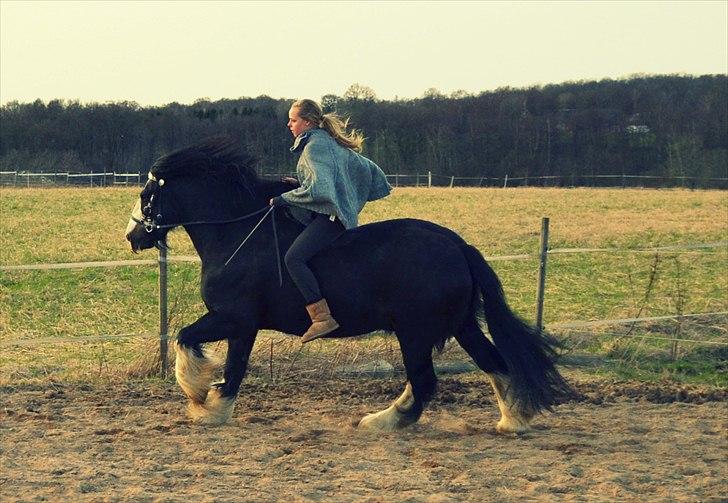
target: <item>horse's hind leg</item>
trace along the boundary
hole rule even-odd
[[[403,360],[408,379],[405,389],[399,398],[393,402],[391,406],[377,413],[367,415],[359,423],[359,427],[372,430],[383,431],[393,431],[410,425],[418,421],[426,404],[430,401],[435,392],[437,379],[434,370],[432,359],[432,345],[425,342],[426,337],[422,337],[418,340],[417,336],[406,337],[397,332],[403,356]]]
[[[188,413],[193,421],[206,424],[223,424],[228,422],[232,416],[235,401],[241,384],[246,372],[248,361],[255,339],[255,331],[251,336],[240,337],[233,339],[228,339],[228,350],[223,375],[223,382],[214,383],[208,392],[204,403],[190,401],[188,405]]]
[[[488,340],[475,320],[464,327],[455,337],[458,342],[477,364],[487,375],[493,388],[501,415],[500,419],[496,426],[496,430],[502,433],[523,433],[530,429],[529,423],[534,414],[528,411],[522,411],[515,404],[509,392],[509,379],[506,365],[495,346]]]

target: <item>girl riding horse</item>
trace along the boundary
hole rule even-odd
[[[333,332],[340,326],[332,315],[326,299],[322,296],[318,282],[308,263],[317,253],[326,248],[347,229],[358,226],[358,215],[366,202],[383,198],[392,191],[382,170],[373,162],[360,154],[364,138],[357,130],[346,132],[348,120],[342,120],[335,114],[324,114],[320,105],[313,100],[305,99],[295,102],[290,109],[288,127],[296,140],[290,151],[301,154],[297,166],[297,175],[300,187],[270,199],[271,206],[288,206],[292,215],[306,227],[292,244],[285,256],[285,262],[287,269],[306,302],[306,309],[313,323],[302,338],[302,344]]]

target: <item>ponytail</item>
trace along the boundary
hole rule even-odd
[[[357,152],[361,152],[363,148],[364,136],[360,131],[353,129],[349,132],[346,131],[349,122],[349,118],[342,119],[334,113],[329,113],[322,116],[320,127],[325,130],[341,145]]]
[[[343,118],[334,113],[323,114],[321,106],[315,101],[308,99],[303,99],[294,102],[291,108],[295,107],[299,109],[298,115],[303,119],[307,120],[324,130],[338,143],[344,147],[349,148],[357,152],[361,152],[363,148],[364,137],[362,133],[355,129],[348,131],[349,118]]]

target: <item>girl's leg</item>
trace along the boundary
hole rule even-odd
[[[319,214],[304,230],[294,242],[285,256],[285,263],[290,274],[306,301],[306,308],[312,321],[312,325],[303,336],[302,342],[305,343],[332,332],[340,326],[331,315],[327,302],[322,296],[319,287],[318,282],[307,264],[314,255],[327,247],[345,230],[343,226],[338,220],[332,221],[328,216]]]
[[[303,295],[307,305],[312,304],[322,299],[318,282],[307,264],[317,253],[326,248],[346,230],[338,220],[332,221],[326,215],[318,214],[314,220],[306,227],[293,243],[285,255],[285,264],[294,282]]]

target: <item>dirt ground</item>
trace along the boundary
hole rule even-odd
[[[360,378],[288,381],[272,384],[256,378],[245,382],[231,424],[220,427],[200,427],[185,419],[183,395],[175,385],[152,380],[88,385],[22,385],[0,388],[0,501],[19,501],[389,501],[437,502],[460,501],[724,501],[728,495],[726,422],[728,411],[726,391],[668,384],[654,385],[625,382],[586,381],[575,383],[581,396],[536,419],[534,431],[519,437],[496,435],[497,409],[484,375],[472,373],[441,377],[438,397],[417,425],[403,432],[372,435],[352,426],[364,414],[382,409],[403,390],[401,378]]]

